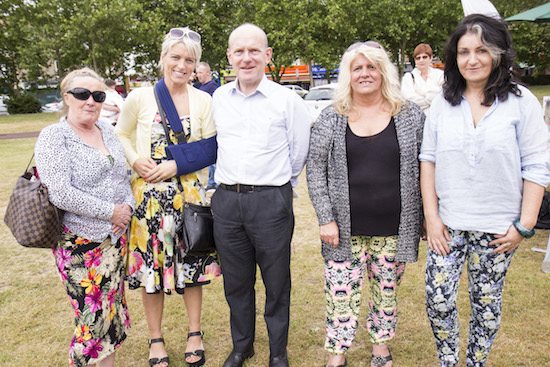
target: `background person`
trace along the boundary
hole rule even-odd
[[[116,90],[116,82],[110,79],[105,79],[105,85],[107,86],[106,93],[106,98],[101,109],[100,118],[109,121],[112,125],[116,125],[124,100]]]
[[[441,91],[441,87],[443,83],[443,71],[432,67],[433,54],[432,49],[429,44],[421,43],[415,47],[413,54],[415,62],[415,67],[411,72],[404,75],[402,80],[401,89],[404,98],[412,101],[420,106],[424,112],[430,107],[432,101]]]
[[[105,96],[103,80],[91,69],[83,68],[69,72],[60,85],[64,109],[59,123],[48,126],[41,131],[35,147],[35,157],[38,173],[43,183],[48,187],[49,199],[57,207],[64,211],[64,237],[53,248],[58,271],[65,287],[75,314],[75,327],[69,354],[70,365],[79,367],[88,366],[110,367],[114,365],[115,352],[125,339],[130,322],[124,292],[124,255],[126,251],[126,238],[124,234],[131,217],[134,200],[131,192],[123,148],[109,123],[98,119]]]
[[[307,162],[307,176],[309,193],[319,221],[323,256],[325,261],[326,327],[325,349],[330,353],[327,366],[340,367],[347,365],[345,353],[352,344],[358,324],[362,282],[367,274],[371,296],[367,321],[367,328],[373,348],[371,366],[376,367],[392,366],[392,357],[387,344],[394,337],[397,320],[397,288],[405,268],[405,263],[417,261],[421,221],[421,211],[418,156],[420,148],[424,115],[417,105],[404,101],[399,90],[398,72],[379,43],[369,41],[352,44],[341,59],[339,77],[333,105],[326,108],[313,125]]]
[[[466,366],[484,367],[501,322],[502,292],[506,273],[515,252],[524,238],[531,237],[537,218],[544,191],[550,181],[548,135],[538,100],[529,91],[512,80],[511,68],[514,54],[510,34],[504,21],[477,14],[465,17],[450,37],[446,47],[445,82],[442,95],[435,98],[427,116],[421,155],[421,183],[429,249],[427,254],[426,289],[427,311],[436,343],[440,366],[457,366],[459,362],[459,327],[456,300],[460,277],[463,267],[467,263],[470,301],[472,310],[466,356]]]
[[[132,219],[129,244],[130,253],[129,257],[128,282],[131,289],[141,288],[144,307],[150,338],[149,365],[154,366],[167,366],[169,361],[162,336],[161,326],[165,294],[170,294],[175,291],[183,296],[187,312],[189,329],[185,360],[191,366],[202,366],[205,361],[204,349],[202,341],[201,318],[202,286],[221,273],[215,255],[201,256],[187,256],[185,247],[175,230],[183,223],[183,201],[206,206],[208,199],[196,173],[177,176],[179,162],[167,159],[166,150],[168,137],[177,144],[175,136],[166,137],[155,98],[153,86],[134,90],[129,94],[116,129],[125,148],[127,158],[135,172],[132,182],[133,191],[136,198],[136,211]],[[189,142],[211,137],[216,134],[212,117],[211,98],[208,94],[196,89],[189,84],[189,79],[201,56],[200,34],[186,28],[172,28],[165,36],[159,62],[165,84],[174,103]],[[183,186],[184,192],[179,190],[178,179]]]
[[[213,95],[214,91],[219,87],[216,81],[212,79],[212,74],[211,69],[209,64],[205,62],[200,62],[197,67],[196,72],[196,76],[199,83],[196,87],[201,90]],[[214,178],[216,165],[214,164],[208,167],[208,177],[207,190],[216,189],[217,186]]]
[[[236,80],[221,87],[213,94],[214,116],[218,133],[218,157],[215,181],[221,183],[212,198],[212,209],[214,216],[214,233],[223,271],[225,296],[230,308],[230,319],[233,350],[224,363],[224,367],[241,367],[246,359],[254,355],[256,308],[255,293],[256,265],[259,265],[266,291],[266,300],[264,316],[268,328],[270,351],[269,367],[288,367],[287,352],[291,282],[290,273],[290,246],[294,225],[292,201],[292,186],[303,168],[307,155],[310,127],[309,114],[304,102],[297,94],[266,78],[264,71],[272,56],[265,32],[253,24],[244,24],[234,29],[229,38],[227,54],[229,62],[236,72]]]

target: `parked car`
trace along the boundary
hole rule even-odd
[[[292,90],[297,93],[300,97],[304,98],[304,96],[308,94],[308,91],[297,85],[287,84],[283,86],[285,87]]]
[[[42,106],[41,111],[42,112],[58,112],[62,109],[63,105],[63,101],[62,100],[60,101],[48,103]]]
[[[332,103],[333,94],[335,89],[337,85],[336,83],[333,83],[324,85],[310,88],[309,92],[304,98],[305,102],[308,107],[313,118],[315,120],[323,109]]]
[[[8,115],[7,109],[7,105],[5,103],[8,98],[6,95],[0,95],[0,115]]]

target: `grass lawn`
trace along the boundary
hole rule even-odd
[[[17,244],[2,221],[0,225],[0,338],[0,366],[66,366],[69,344],[72,333],[72,310],[55,269],[54,260],[49,250],[23,248]],[[489,367],[550,366],[548,343],[550,336],[550,275],[543,274],[540,270],[543,254],[531,251],[533,246],[545,248],[549,231],[539,231],[535,237],[524,242],[517,252],[508,273],[504,294],[504,308],[502,325],[488,363]],[[302,177],[295,203],[296,225],[292,249],[292,273],[293,281],[289,352],[292,367],[324,366],[324,315],[323,266],[320,250],[317,221],[308,197],[304,178]],[[421,243],[421,261],[407,266],[399,292],[400,316],[396,338],[391,342],[395,366],[403,367],[437,366],[433,337],[425,312],[424,292],[425,244]],[[204,288],[203,326],[207,359],[207,366],[220,366],[231,349],[228,309],[223,294],[222,279]],[[117,367],[142,367],[147,365],[147,332],[139,291],[128,291],[127,295],[133,324],[128,337],[117,354]],[[2,140],[0,145],[1,171],[4,178],[0,182],[0,215],[3,219],[8,197],[15,182],[31,155],[35,139]],[[184,367],[183,355],[187,330],[185,311],[181,296],[167,296],[164,316],[164,335],[172,367]],[[264,301],[262,284],[258,281],[256,354],[246,366],[266,367],[269,353],[265,325],[262,317]],[[348,357],[350,366],[369,366],[370,348],[365,328],[366,303],[362,305],[361,327]],[[462,333],[461,340],[465,343],[469,311],[467,289],[467,279],[463,276],[458,300]],[[3,131],[14,132],[19,130],[18,117],[0,117],[0,125]],[[36,126],[53,122],[41,115],[26,116],[22,124]],[[464,346],[460,354],[464,366]]]
[[[542,104],[542,97],[545,96],[550,96],[550,85],[537,85],[535,86],[530,86],[529,89],[534,93]]]

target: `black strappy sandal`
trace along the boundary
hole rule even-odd
[[[157,358],[158,357],[150,358],[148,361],[150,367],[154,367],[156,365],[164,363],[169,364],[169,358],[170,357],[166,356],[165,357]],[[163,337],[158,338],[150,339],[148,343],[150,348],[151,344],[158,343],[163,343],[164,345],[164,341]]]
[[[392,361],[392,357],[391,352],[390,354],[386,356],[376,355],[373,354],[372,356],[371,365],[373,367],[385,367],[388,362]]]
[[[192,352],[185,352],[184,354],[184,358],[185,364],[186,362],[189,367],[201,367],[205,364],[206,360],[205,353],[204,349],[198,349]],[[196,331],[194,332],[189,332],[187,336],[187,339],[194,336],[200,336],[202,340],[204,333],[201,331]],[[199,361],[193,362],[188,362],[187,359],[193,356],[200,357]]]

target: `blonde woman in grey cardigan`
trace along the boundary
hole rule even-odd
[[[352,343],[357,328],[363,279],[367,276],[371,295],[367,325],[372,345],[371,367],[392,367],[392,357],[387,344],[394,336],[397,319],[397,307],[396,290],[407,262],[417,261],[421,222],[421,207],[418,158],[425,115],[418,106],[402,99],[397,70],[382,47],[376,41],[354,43],[343,55],[334,104],[323,111],[312,127],[307,165],[307,177],[310,196],[318,217],[325,268],[325,289],[327,302],[326,335],[325,349],[329,352],[327,367],[347,367],[345,353]]]

